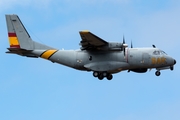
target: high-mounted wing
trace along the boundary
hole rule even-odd
[[[81,49],[84,50],[97,50],[102,47],[108,45],[108,44],[109,43],[95,35],[88,31],[81,31],[79,32],[82,39],[80,43],[81,47],[82,45]]]

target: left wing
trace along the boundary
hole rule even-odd
[[[81,49],[84,50],[97,50],[104,46],[109,45],[107,44],[109,43],[95,35],[88,31],[81,31],[79,32],[82,39],[80,43],[81,47],[82,45]]]

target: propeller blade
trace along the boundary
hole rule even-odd
[[[123,34],[123,44],[125,44],[125,39]]]
[[[131,48],[133,48],[132,39],[131,41]]]
[[[125,55],[125,48],[124,43],[125,45],[125,39],[123,34],[123,47],[124,57]]]

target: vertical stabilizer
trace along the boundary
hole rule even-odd
[[[21,21],[17,15],[6,15],[6,20],[7,24],[8,34],[9,39],[10,49],[18,49],[29,50],[42,49],[46,50],[44,49],[52,49],[52,47],[47,46],[34,41],[33,41],[25,28]]]
[[[10,48],[18,48],[30,50],[33,50],[33,41],[32,41],[30,36],[26,30],[22,23],[17,15],[6,15],[6,19],[8,31],[8,35],[9,39]]]

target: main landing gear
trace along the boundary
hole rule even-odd
[[[105,77],[109,80],[112,80],[113,77],[112,74],[110,74],[106,72],[98,72],[94,71],[93,74],[94,77],[98,77],[99,80],[103,80]]]

